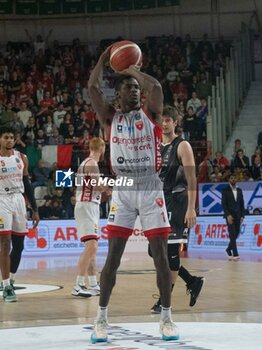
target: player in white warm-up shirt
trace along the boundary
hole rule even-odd
[[[16,301],[16,296],[13,287],[10,283],[10,256],[9,258],[11,234],[12,235],[24,236],[27,232],[27,219],[25,203],[23,193],[25,193],[31,205],[33,212],[33,227],[35,228],[39,221],[39,217],[37,211],[36,201],[35,201],[32,188],[28,178],[28,162],[25,155],[17,151],[13,150],[14,144],[14,131],[10,128],[2,128],[0,131],[0,193],[1,197],[0,208],[0,244],[1,248],[0,253],[0,266],[3,282],[3,301],[10,302]]]
[[[106,127],[111,126],[110,138],[111,166],[118,179],[125,176],[134,180],[132,188],[114,188],[108,222],[108,230],[109,246],[107,259],[101,274],[100,283],[101,288],[98,314],[91,340],[94,342],[107,341],[107,308],[112,290],[115,284],[117,270],[128,238],[132,233],[137,216],[139,215],[144,233],[148,239],[151,248],[157,275],[157,280],[162,302],[162,308],[160,324],[160,332],[164,340],[178,339],[178,329],[172,321],[170,304],[171,300],[171,276],[167,258],[167,239],[170,228],[167,216],[161,182],[158,175],[161,165],[160,145],[161,141],[161,115],[163,107],[163,95],[160,83],[152,77],[139,71],[137,67],[132,66],[121,73],[122,75],[115,85],[116,97],[119,107],[118,111],[107,101],[100,89],[100,82],[104,67],[107,63],[110,55],[110,47],[101,56],[89,79],[89,93],[92,105],[100,118],[101,123]],[[141,88],[146,95],[146,106],[141,109]]]
[[[100,176],[98,164],[99,161],[103,160],[105,149],[105,142],[100,138],[92,138],[89,145],[90,149],[90,155],[81,163],[77,173],[77,184],[82,186],[76,186],[76,197],[75,216],[78,233],[85,246],[84,250],[79,259],[77,276],[75,285],[72,291],[73,296],[87,297],[100,294],[100,288],[97,282],[96,273],[96,257],[99,235],[100,201],[101,203],[101,192],[107,190],[106,187],[99,185],[98,181]],[[85,279],[86,274],[88,275],[89,289],[85,285]],[[91,180],[96,182],[97,186],[92,185]]]

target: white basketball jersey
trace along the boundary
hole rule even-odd
[[[91,178],[89,175],[83,174],[83,172],[85,165],[93,158],[86,158],[80,165],[76,174],[77,180],[76,178],[76,182],[78,185],[76,188],[76,201],[79,202],[94,202],[100,204],[101,200],[101,194],[99,191],[95,191],[93,186],[91,184]]]
[[[19,151],[13,150],[13,154],[10,156],[0,156],[0,194],[20,193],[24,193],[23,174],[24,164]]]
[[[132,111],[128,113],[123,113],[120,111],[116,111],[111,124],[110,141],[110,151],[111,167],[113,172],[118,175],[136,177],[142,177],[158,173],[161,167],[161,156],[160,149],[162,133],[162,128],[146,115],[145,111],[142,109]]]

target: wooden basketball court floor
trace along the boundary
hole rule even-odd
[[[242,255],[240,261],[228,261],[224,253],[195,255],[189,252],[187,257],[182,258],[182,263],[192,274],[205,277],[206,281],[199,299],[194,307],[189,307],[189,301],[184,282],[178,278],[172,297],[173,317],[175,322],[211,322],[262,323],[262,302],[261,255]],[[59,257],[23,258],[22,266],[17,275],[16,284],[37,284],[58,285],[64,288],[54,291],[20,295],[17,303],[7,304],[0,300],[0,329],[27,327],[80,324],[93,323],[96,313],[99,297],[83,298],[71,296],[71,290],[75,281],[77,256],[61,256]],[[113,291],[109,307],[109,322],[155,322],[159,321],[159,315],[151,315],[150,309],[155,301],[151,296],[158,293],[155,282],[155,274],[152,261],[146,253],[125,253],[117,277],[117,283]],[[105,255],[98,255],[98,269],[100,272],[105,259]]]

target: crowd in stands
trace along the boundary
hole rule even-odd
[[[98,121],[90,103],[87,87],[89,76],[100,54],[114,40],[104,40],[93,50],[76,39],[69,45],[62,45],[57,40],[51,41],[52,29],[44,39],[39,35],[35,38],[25,29],[28,42],[20,43],[9,43],[0,50],[0,125],[12,126],[16,133],[15,148],[28,155],[31,178],[34,187],[47,186],[47,193],[39,208],[40,218],[72,218],[75,199],[74,190],[66,190],[56,189],[54,176],[57,164],[47,164],[42,158],[42,150],[47,145],[72,145],[73,150],[72,169],[76,170],[81,161],[88,155],[88,145],[91,137],[96,136],[103,137],[107,145],[107,151],[103,167],[108,170],[109,158],[108,139]],[[201,40],[195,43],[188,34],[184,39],[174,36],[148,37],[140,44],[143,54],[143,71],[157,78],[162,84],[166,104],[174,106],[179,116],[177,130],[187,141],[200,143],[206,151],[206,120],[208,113],[207,97],[211,94],[211,88],[217,74],[226,64],[226,58],[230,53],[230,44],[222,37],[214,44],[210,42],[206,33]],[[250,164],[239,148],[234,155],[234,162],[241,171],[238,176],[247,170],[255,180],[261,178],[261,165],[261,152],[252,157]],[[221,153],[217,152],[216,159],[212,162],[211,181],[222,181],[229,166],[229,161],[225,161]],[[108,68],[104,75],[103,86],[106,91],[112,89],[116,75]]]
[[[243,181],[262,181],[262,147],[258,144],[253,154],[250,159],[245,154],[245,147],[241,143],[241,139],[235,139],[232,151],[232,156],[230,160],[225,157],[221,152],[216,152],[214,160],[208,160],[209,166],[209,182],[221,182],[226,181],[230,173],[234,173],[238,182]]]

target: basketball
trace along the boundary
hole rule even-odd
[[[113,70],[117,72],[120,72],[132,65],[136,65],[140,66],[142,62],[142,55],[141,51],[139,47],[136,43],[129,41],[125,40],[123,41],[117,42],[111,47],[110,54],[110,65]]]

